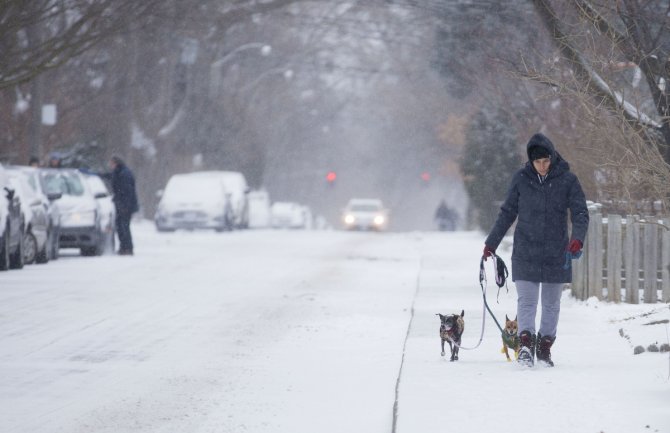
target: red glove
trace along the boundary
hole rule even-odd
[[[490,257],[495,254],[495,249],[490,248],[488,245],[485,245],[483,252],[483,255],[485,262],[487,258]]]
[[[567,250],[568,251],[573,255],[577,253],[582,249],[583,245],[581,241],[577,239],[572,239],[568,245]]]

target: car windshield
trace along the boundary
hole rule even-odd
[[[36,174],[33,172],[25,172],[25,176],[28,184],[29,184],[32,189],[36,193],[40,191],[39,186],[36,179]]]
[[[380,206],[376,204],[372,204],[366,203],[368,204],[359,203],[361,204],[352,204],[350,208],[351,211],[358,212],[376,212],[380,210]]]
[[[165,199],[169,201],[174,200],[187,200],[190,202],[210,202],[214,200],[221,200],[224,196],[222,184],[218,180],[211,178],[182,176],[184,177],[173,177],[168,183],[164,195]]]
[[[44,173],[43,177],[45,188],[48,193],[61,193],[65,195],[78,196],[84,195],[85,191],[84,186],[79,177],[71,173],[66,173],[57,172],[53,173]]]

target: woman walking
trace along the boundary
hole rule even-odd
[[[579,256],[587,232],[589,217],[584,194],[576,175],[570,171],[569,165],[555,149],[553,143],[543,134],[538,133],[532,136],[527,145],[528,162],[513,177],[506,199],[502,205],[495,224],[485,241],[484,254],[485,259],[493,254],[510,227],[517,220],[514,236],[512,259],[512,278],[516,285],[518,295],[517,309],[519,336],[521,346],[517,362],[526,366],[533,366],[537,344],[537,360],[553,367],[550,350],[556,338],[561,296],[564,284],[572,281],[571,259]],[[542,308],[539,330],[536,337],[536,315],[539,298]],[[572,224],[572,234],[568,234],[568,210]]]

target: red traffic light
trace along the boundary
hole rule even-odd
[[[326,180],[330,183],[334,182],[336,180],[337,176],[335,172],[333,171],[329,171],[326,176]]]

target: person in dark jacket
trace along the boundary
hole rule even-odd
[[[452,231],[456,229],[456,225],[457,215],[452,209],[448,207],[445,200],[443,199],[436,210],[434,217],[440,231],[445,231],[447,230]]]
[[[556,338],[561,296],[564,284],[572,281],[571,259],[579,257],[588,228],[589,216],[583,191],[576,175],[570,171],[569,165],[555,149],[553,143],[543,134],[538,133],[532,136],[527,145],[528,163],[514,174],[506,199],[502,205],[495,224],[485,241],[484,258],[492,255],[513,223],[517,221],[514,236],[512,258],[512,278],[516,285],[518,295],[517,306],[518,326],[521,345],[518,360],[521,364],[529,366],[534,365],[535,349],[537,343],[537,360],[553,366],[550,349]],[[542,310],[539,332],[535,335],[535,322],[540,286]],[[572,224],[571,236],[568,232],[568,210]]]
[[[100,176],[110,181],[113,195],[113,200],[116,210],[116,228],[120,246],[118,253],[120,255],[133,255],[134,248],[130,228],[131,215],[139,210],[134,177],[131,171],[120,157],[114,155],[110,160],[109,166],[112,172],[100,174]]]

